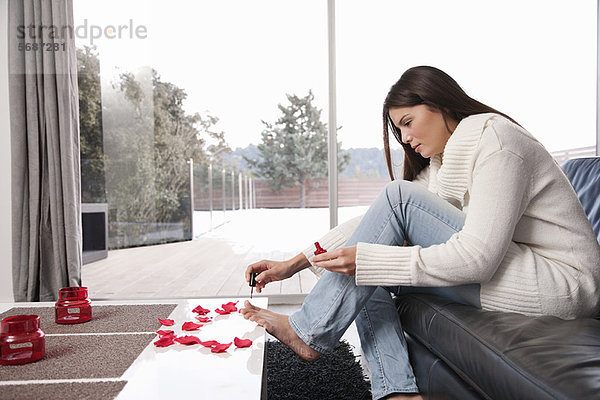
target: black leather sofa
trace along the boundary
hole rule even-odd
[[[528,317],[520,314],[484,311],[429,295],[411,294],[397,297],[398,310],[407,338],[411,360],[417,379],[417,383],[425,398],[434,399],[600,399],[600,319],[563,320],[555,317]],[[600,157],[568,160],[562,167],[573,185],[600,242]]]

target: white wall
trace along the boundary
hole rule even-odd
[[[11,209],[11,160],[8,85],[8,44],[7,40],[8,20],[8,0],[0,0],[0,302],[13,302],[12,281],[12,232]]]

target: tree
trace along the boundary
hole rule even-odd
[[[265,129],[262,133],[262,142],[257,146],[261,157],[254,159],[243,158],[258,176],[267,180],[272,190],[278,191],[286,187],[300,186],[300,207],[304,208],[307,184],[309,179],[324,179],[327,175],[328,144],[327,125],[321,121],[321,111],[312,104],[315,95],[310,90],[308,95],[304,97],[286,94],[290,105],[284,106],[279,103],[278,107],[282,114],[274,124],[263,121]],[[341,144],[338,142],[338,167],[341,172],[349,162],[349,155],[341,153]]]
[[[157,203],[157,214],[160,219],[182,218],[182,210],[188,210],[180,204],[183,198],[189,197],[189,166],[184,162],[191,158],[196,163],[202,163],[206,164],[213,161],[217,155],[231,151],[224,138],[224,132],[212,129],[218,121],[216,117],[209,115],[202,116],[198,113],[190,115],[183,110],[183,103],[187,96],[184,90],[171,83],[162,81],[157,72],[153,71],[154,137],[154,154],[157,168],[155,182],[160,193]]]
[[[144,237],[148,237],[156,230],[154,222],[158,222],[156,214],[156,202],[157,194],[154,179],[156,172],[154,157],[154,134],[151,76],[151,69],[142,69],[135,75],[131,73],[122,73],[116,81],[103,83],[103,119],[107,202],[109,209],[109,235],[113,247],[129,247],[150,242]]]
[[[188,160],[192,158],[196,164],[201,163],[207,164],[231,151],[225,140],[224,132],[213,129],[219,119],[211,115],[185,112],[183,105],[187,95],[184,89],[161,79],[158,72],[148,67],[140,69],[137,73],[122,72],[114,82],[101,84],[99,58],[95,47],[86,46],[77,50],[80,109],[80,143],[82,163],[82,201],[87,202],[109,202],[109,232],[113,248],[150,242],[143,238],[157,229],[158,223],[184,222],[189,228],[192,217],[189,213],[190,189]]]
[[[196,163],[209,163],[215,150],[221,152],[229,150],[224,138],[224,132],[215,132],[212,128],[219,120],[211,115],[187,114],[183,107],[183,103],[187,96],[185,90],[171,83],[163,81],[155,69],[136,74],[122,73],[114,85],[129,104],[129,118],[118,118],[118,128],[113,138],[121,141],[120,148],[126,150],[119,153],[121,160],[134,159],[137,168],[130,169],[135,174],[128,179],[124,179],[123,171],[119,171],[120,177],[124,184],[119,192],[123,208],[128,211],[128,220],[141,216],[144,222],[169,222],[180,221],[186,217],[188,209],[184,201],[189,201],[189,168],[187,161],[191,158]],[[127,109],[126,105],[115,103],[113,112]],[[132,196],[132,188],[138,193]],[[208,142],[216,143],[210,145],[206,148]],[[128,119],[130,124],[123,124]]]
[[[229,149],[223,133],[213,130],[218,118],[209,115],[191,114],[184,110],[183,104],[187,96],[185,90],[169,82],[162,80],[157,71],[150,68],[142,68],[137,73],[123,72],[111,84],[103,86],[103,99],[97,103],[102,106],[103,119],[95,127],[95,139],[103,151],[103,163],[99,171],[106,176],[106,197],[109,207],[110,234],[114,246],[119,247],[148,243],[155,239],[147,239],[164,223],[183,222],[188,238],[191,232],[189,165],[188,161],[191,157],[195,163],[209,163],[214,151],[225,152]],[[79,91],[81,99],[90,98],[89,85]]]
[[[106,203],[104,160],[102,124],[102,112],[100,68],[96,47],[85,46],[77,50],[78,69],[79,105],[81,172],[81,195],[83,203]]]

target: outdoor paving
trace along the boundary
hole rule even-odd
[[[217,240],[203,237],[193,241],[109,251],[108,258],[84,266],[82,274],[83,285],[88,286],[91,298],[100,299],[181,298],[225,296],[249,296],[249,288],[244,278],[244,271],[249,264],[264,258],[282,260],[295,255],[278,251],[268,252],[258,252],[251,249],[236,254],[227,243]],[[262,294],[305,294],[311,290],[316,280],[312,272],[305,270],[290,279],[268,285]]]
[[[249,296],[249,288],[244,278],[244,271],[249,264],[263,259],[284,260],[295,255],[306,246],[315,241],[328,230],[328,209],[303,209],[279,210],[256,209],[230,212],[221,226],[191,241],[108,251],[108,258],[82,266],[82,284],[88,287],[91,299],[129,299]],[[269,284],[261,294],[265,295],[307,295],[318,280],[310,270],[304,270],[290,279]],[[340,213],[341,222],[361,212],[361,208],[353,208]]]

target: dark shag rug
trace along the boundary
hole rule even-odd
[[[360,363],[354,354],[350,345],[343,340],[331,354],[322,355],[316,362],[308,362],[301,359],[290,349],[278,341],[266,341],[267,400],[272,400],[329,399],[334,400],[349,399],[371,400],[370,383],[363,373]]]

